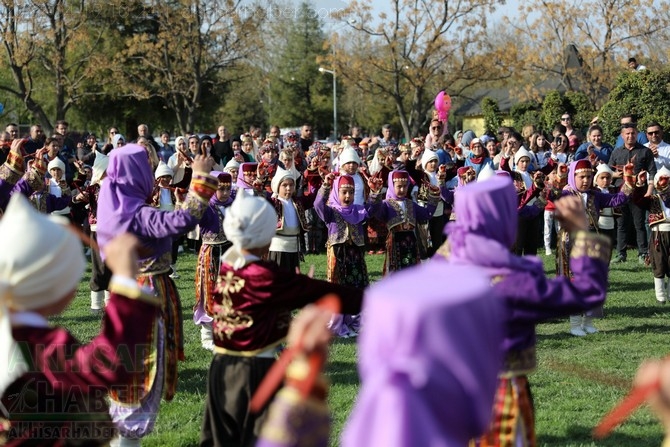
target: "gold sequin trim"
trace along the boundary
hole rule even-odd
[[[611,242],[607,237],[583,231],[581,231],[574,235],[573,247],[570,256],[572,258],[586,257],[598,259],[605,263],[609,263],[611,255]]]

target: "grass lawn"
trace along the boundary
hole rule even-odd
[[[663,437],[661,427],[646,409],[639,411],[607,440],[596,442],[591,439],[590,431],[602,416],[627,392],[630,381],[639,363],[645,358],[662,356],[670,352],[670,307],[655,304],[651,271],[637,264],[636,257],[631,252],[628,263],[612,265],[605,319],[595,322],[601,333],[581,338],[569,336],[567,319],[560,319],[538,326],[538,348],[539,368],[530,376],[536,409],[536,428],[539,445],[560,447],[573,446],[660,446]],[[201,348],[199,330],[192,322],[191,308],[194,302],[193,279],[195,254],[182,254],[178,263],[180,277],[177,281],[183,303],[186,361],[180,364],[178,393],[172,402],[162,404],[155,431],[143,441],[143,446],[197,446],[206,390],[206,380],[211,354]],[[337,440],[358,392],[355,340],[334,340],[327,372],[332,383],[329,401],[334,420],[332,445],[338,445]],[[88,271],[81,284],[76,301],[62,316],[53,319],[53,323],[66,326],[81,340],[87,341],[99,331],[100,318],[89,313]],[[313,263],[316,268],[315,278],[325,278],[325,255],[308,255],[304,270]],[[383,256],[367,256],[369,274],[372,282],[379,280]],[[543,257],[548,272],[553,274],[553,258]]]

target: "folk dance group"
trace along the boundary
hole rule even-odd
[[[108,157],[97,153],[91,185],[55,204],[53,187],[46,188],[44,176],[49,167],[57,184],[59,167],[46,164],[48,155],[40,151],[28,165],[18,142],[0,171],[0,228],[8,248],[0,252],[0,392],[3,409],[0,435],[6,445],[27,445],[45,435],[44,444],[136,445],[153,430],[161,399],[172,400],[178,391],[178,363],[184,359],[180,295],[172,278],[173,238],[200,224],[203,243],[196,273],[195,323],[201,325],[203,347],[213,349],[200,445],[280,446],[329,443],[324,389],[302,356],[325,348],[330,335],[350,334],[362,327],[359,342],[361,389],[342,437],[343,445],[531,446],[536,444],[532,400],[527,374],[535,368],[535,324],[559,316],[576,315],[585,331],[605,299],[611,242],[594,231],[601,210],[634,198],[654,209],[655,223],[665,225],[669,171],[660,170],[654,178],[658,194],[645,198],[646,172],[625,166],[621,191],[609,194],[593,188],[593,168],[588,160],[552,165],[549,181],[524,172],[524,153],[513,156],[517,171],[493,171],[484,157],[462,170],[439,165],[439,155],[426,148],[420,159],[376,176],[364,170],[355,146],[349,141],[338,154],[316,144],[308,154],[301,195],[296,195],[296,172],[276,164],[278,149],[269,142],[260,149],[270,162],[229,163],[216,172],[212,157],[195,155],[175,188],[175,172],[153,164],[147,147],[131,144],[114,149]],[[80,241],[65,227],[46,214],[72,202],[87,201],[100,254],[93,256],[91,309],[104,308],[101,332],[88,345],[81,345],[63,328],[50,327],[46,318],[61,313],[73,298],[86,263]],[[561,229],[557,278],[546,278],[540,260],[513,254],[525,216],[538,214],[548,199],[554,200]],[[298,273],[301,234],[307,230],[304,210],[312,208],[327,226],[328,282]],[[249,413],[249,403],[275,363],[276,350],[292,327],[288,346],[299,354],[287,371],[286,389],[258,413]],[[369,288],[365,259],[366,226],[386,224],[385,279]],[[309,304],[328,294],[338,295],[341,305],[337,316]],[[448,225],[433,217],[438,206],[453,207]],[[421,249],[417,234],[430,234],[431,244]],[[659,244],[667,266],[666,241],[658,234]],[[453,191],[445,186],[451,177],[459,184]],[[436,252],[427,263],[418,262],[431,251]],[[292,311],[305,307],[292,324]],[[37,206],[36,195],[48,205],[43,209]],[[326,154],[336,159],[329,169]]]

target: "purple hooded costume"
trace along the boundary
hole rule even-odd
[[[574,236],[574,247],[571,253],[570,264],[574,274],[572,278],[560,277],[549,279],[545,276],[541,261],[534,257],[517,257],[509,251],[516,238],[517,220],[517,197],[512,183],[508,178],[496,177],[461,188],[454,207],[459,219],[446,226],[447,241],[438,253],[446,257],[449,264],[475,266],[490,279],[494,290],[506,306],[506,333],[501,347],[505,355],[494,412],[504,408],[511,413],[494,415],[493,423],[485,437],[489,444],[513,442],[509,445],[533,445],[535,439],[532,424],[533,415],[526,375],[536,367],[536,342],[535,325],[545,320],[587,310],[602,305],[606,294],[610,246],[609,239],[591,233],[579,232]],[[509,399],[518,405],[511,408],[500,403],[497,399]]]
[[[444,259],[436,259],[426,264],[399,272],[383,280],[368,290],[364,300],[363,324],[365,328],[359,339],[359,369],[362,385],[356,402],[342,436],[342,446],[347,447],[369,446],[402,447],[408,446],[459,447],[467,446],[468,440],[484,432],[490,419],[497,374],[501,364],[500,342],[502,337],[503,300],[491,293],[488,277],[477,267],[448,264]],[[443,284],[450,284],[449,293],[445,293]]]

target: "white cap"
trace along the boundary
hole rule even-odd
[[[657,183],[660,179],[662,177],[670,177],[670,170],[664,166],[662,166],[657,172],[655,176],[654,177],[654,183]]]
[[[95,159],[93,164],[92,173],[91,184],[95,184],[100,182],[103,175],[105,173],[109,163],[109,157],[106,155],[96,150],[95,153]]]
[[[48,170],[49,170],[57,168],[64,172],[65,172],[65,166],[64,162],[57,157],[56,157],[48,163]]]
[[[342,151],[339,156],[339,166],[343,166],[348,163],[353,162],[357,163],[359,166],[362,164],[360,158],[355,150],[350,146],[346,146]]]
[[[160,161],[158,166],[157,167],[154,175],[156,180],[157,179],[164,176],[169,176],[173,177],[174,176],[174,172],[172,170],[167,164],[162,161]]]
[[[421,159],[421,164],[423,169],[425,170],[426,168],[427,163],[433,160],[439,160],[437,153],[429,149],[424,151],[422,156]]]
[[[480,169],[479,174],[477,177],[477,181],[484,181],[493,177],[497,174],[495,172],[492,168],[490,164],[487,163]]]
[[[602,163],[597,166],[596,172],[594,177],[594,181],[597,180],[598,176],[602,174],[608,174],[613,175],[613,171],[612,170],[607,164],[603,163]]]
[[[515,165],[518,164],[521,158],[525,157],[529,158],[529,162],[533,158],[531,153],[526,149],[523,146],[518,149],[514,155],[514,161]]]
[[[230,172],[231,169],[235,169],[239,170],[240,166],[240,162],[239,164],[235,159],[232,159],[228,161],[223,170],[225,172],[231,173]]]
[[[282,181],[287,178],[292,178],[295,183],[295,178],[291,172],[278,166],[276,170],[275,174],[271,182],[271,187],[273,192],[278,195],[279,193],[279,187]]]

